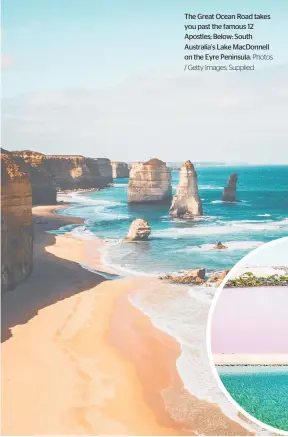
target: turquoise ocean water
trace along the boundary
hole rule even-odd
[[[171,220],[169,216],[169,206],[127,205],[128,179],[115,180],[115,185],[101,191],[82,194],[72,194],[69,200],[73,203],[72,207],[61,213],[75,215],[86,219],[85,226],[67,227],[79,236],[93,234],[110,242],[102,261],[123,274],[143,273],[154,275],[205,266],[208,271],[215,271],[231,267],[249,251],[265,242],[288,235],[288,166],[265,166],[261,167],[245,166],[240,167],[224,166],[196,166],[200,193],[205,216],[194,220]],[[131,222],[136,218],[145,218],[153,227],[150,242],[132,245],[123,244],[121,240],[126,236]],[[237,195],[240,202],[234,203],[221,202],[221,194],[229,175],[236,171],[239,176]],[[210,250],[219,240],[229,246],[227,251]],[[179,175],[179,171],[172,171],[172,185],[174,194],[177,186]]]
[[[253,416],[262,422],[273,427],[284,431],[288,431],[288,366],[283,367],[271,368],[264,367],[250,368],[249,372],[245,367],[230,368],[230,371],[218,369],[220,378],[227,390],[235,401],[245,410]]]

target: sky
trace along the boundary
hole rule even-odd
[[[288,5],[287,0],[265,1],[234,1],[232,10],[230,0],[223,0],[214,1],[153,0],[2,0],[3,127],[2,144],[7,149],[31,149],[46,153],[81,154],[94,157],[101,156],[116,160],[145,160],[155,156],[167,161],[245,161],[253,163],[288,163],[286,117],[288,94],[288,54],[285,45]],[[272,18],[269,22],[258,22],[255,43],[270,43],[273,49],[274,61],[259,64],[256,72],[202,73],[184,72],[184,13],[256,13],[271,14]]]
[[[269,243],[265,244],[258,249],[249,254],[248,259],[243,259],[240,263],[246,266],[257,266],[261,267],[274,266],[288,266],[288,237],[284,237]]]

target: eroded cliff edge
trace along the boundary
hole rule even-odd
[[[1,278],[3,290],[7,290],[13,288],[31,274],[33,263],[33,237],[32,214],[32,193],[30,181],[28,176],[15,162],[10,155],[1,153],[1,223],[2,227],[1,240],[1,249],[2,253],[1,262]]]
[[[97,188],[103,188],[112,182],[112,166],[110,160],[105,158],[86,158],[81,155],[47,155],[34,151],[25,150],[17,151],[7,152],[16,163],[20,166],[23,171],[27,173],[30,179],[32,187],[32,200],[33,204],[56,204],[56,199],[57,191],[62,190],[71,190]]]
[[[129,173],[130,171],[127,163],[123,162],[112,161],[112,173],[113,179],[120,178],[129,178]]]

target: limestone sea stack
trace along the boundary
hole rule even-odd
[[[236,202],[236,188],[237,184],[238,176],[235,172],[234,174],[231,174],[228,180],[227,185],[224,189],[222,197],[222,200],[228,202]]]
[[[182,166],[180,171],[179,182],[176,193],[173,200],[170,210],[170,215],[177,218],[184,217],[190,217],[199,216],[203,215],[202,202],[198,192],[197,174],[193,165],[189,159]]]
[[[151,233],[151,228],[147,221],[146,221],[142,219],[137,219],[132,222],[132,223],[129,229],[128,235],[126,237],[124,241],[147,241]]]
[[[165,162],[158,159],[152,159],[144,163],[137,163],[133,164],[129,174],[128,197],[128,203],[144,203],[148,204],[159,203],[169,203],[172,198],[171,173]]]
[[[33,258],[33,238],[32,215],[32,194],[31,185],[28,176],[13,160],[9,154],[1,154],[1,222],[2,226],[1,239],[1,248],[2,252],[1,263],[1,277],[3,290],[11,289],[24,280],[32,272]]]
[[[123,162],[119,162],[113,161],[111,162],[112,166],[112,175],[113,179],[120,178],[129,178],[129,171],[130,171],[127,163]]]

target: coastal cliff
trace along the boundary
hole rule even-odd
[[[133,164],[130,172],[128,190],[128,203],[169,203],[172,198],[171,175],[170,171],[164,162],[158,159],[152,159],[144,163],[137,163]]]
[[[14,151],[9,153],[11,157],[29,177],[31,183],[32,191],[32,205],[51,205],[56,204],[57,200],[56,199],[57,195],[56,191],[56,187],[51,174],[47,170],[45,166],[45,155],[41,153],[37,152],[24,150],[25,151]]]
[[[89,158],[79,155],[47,155],[33,151],[26,150],[22,151],[17,151],[7,152],[15,161],[29,176],[32,187],[32,198],[33,204],[56,204],[56,198],[57,190],[67,190],[97,188],[104,188],[107,184],[112,182],[112,167],[109,159],[101,158],[97,159]]]
[[[113,179],[120,178],[129,178],[129,169],[128,164],[124,162],[120,162],[112,161],[112,173]]]
[[[31,186],[28,175],[15,163],[9,154],[1,154],[1,223],[2,227],[1,240],[1,248],[2,252],[1,263],[1,277],[3,290],[7,290],[13,288],[31,274],[33,262],[33,238],[32,215],[32,193]]]
[[[199,216],[203,215],[202,202],[198,192],[197,174],[194,167],[192,163],[188,159],[182,166],[180,172],[179,178],[179,182],[176,193],[173,200],[170,210],[170,215],[173,217],[190,217]]]
[[[99,171],[106,185],[110,183],[112,183],[113,179],[112,174],[112,167],[111,162],[109,159],[105,158],[96,158],[95,161],[97,161]]]
[[[106,177],[101,175],[98,159],[86,158],[80,155],[46,155],[44,161],[44,165],[47,171],[51,174],[57,189],[63,190],[78,189],[101,188],[107,185]]]
[[[236,190],[238,178],[238,176],[235,172],[234,174],[231,174],[228,180],[227,185],[224,189],[223,193],[222,198],[223,201],[232,202],[236,202]]]

